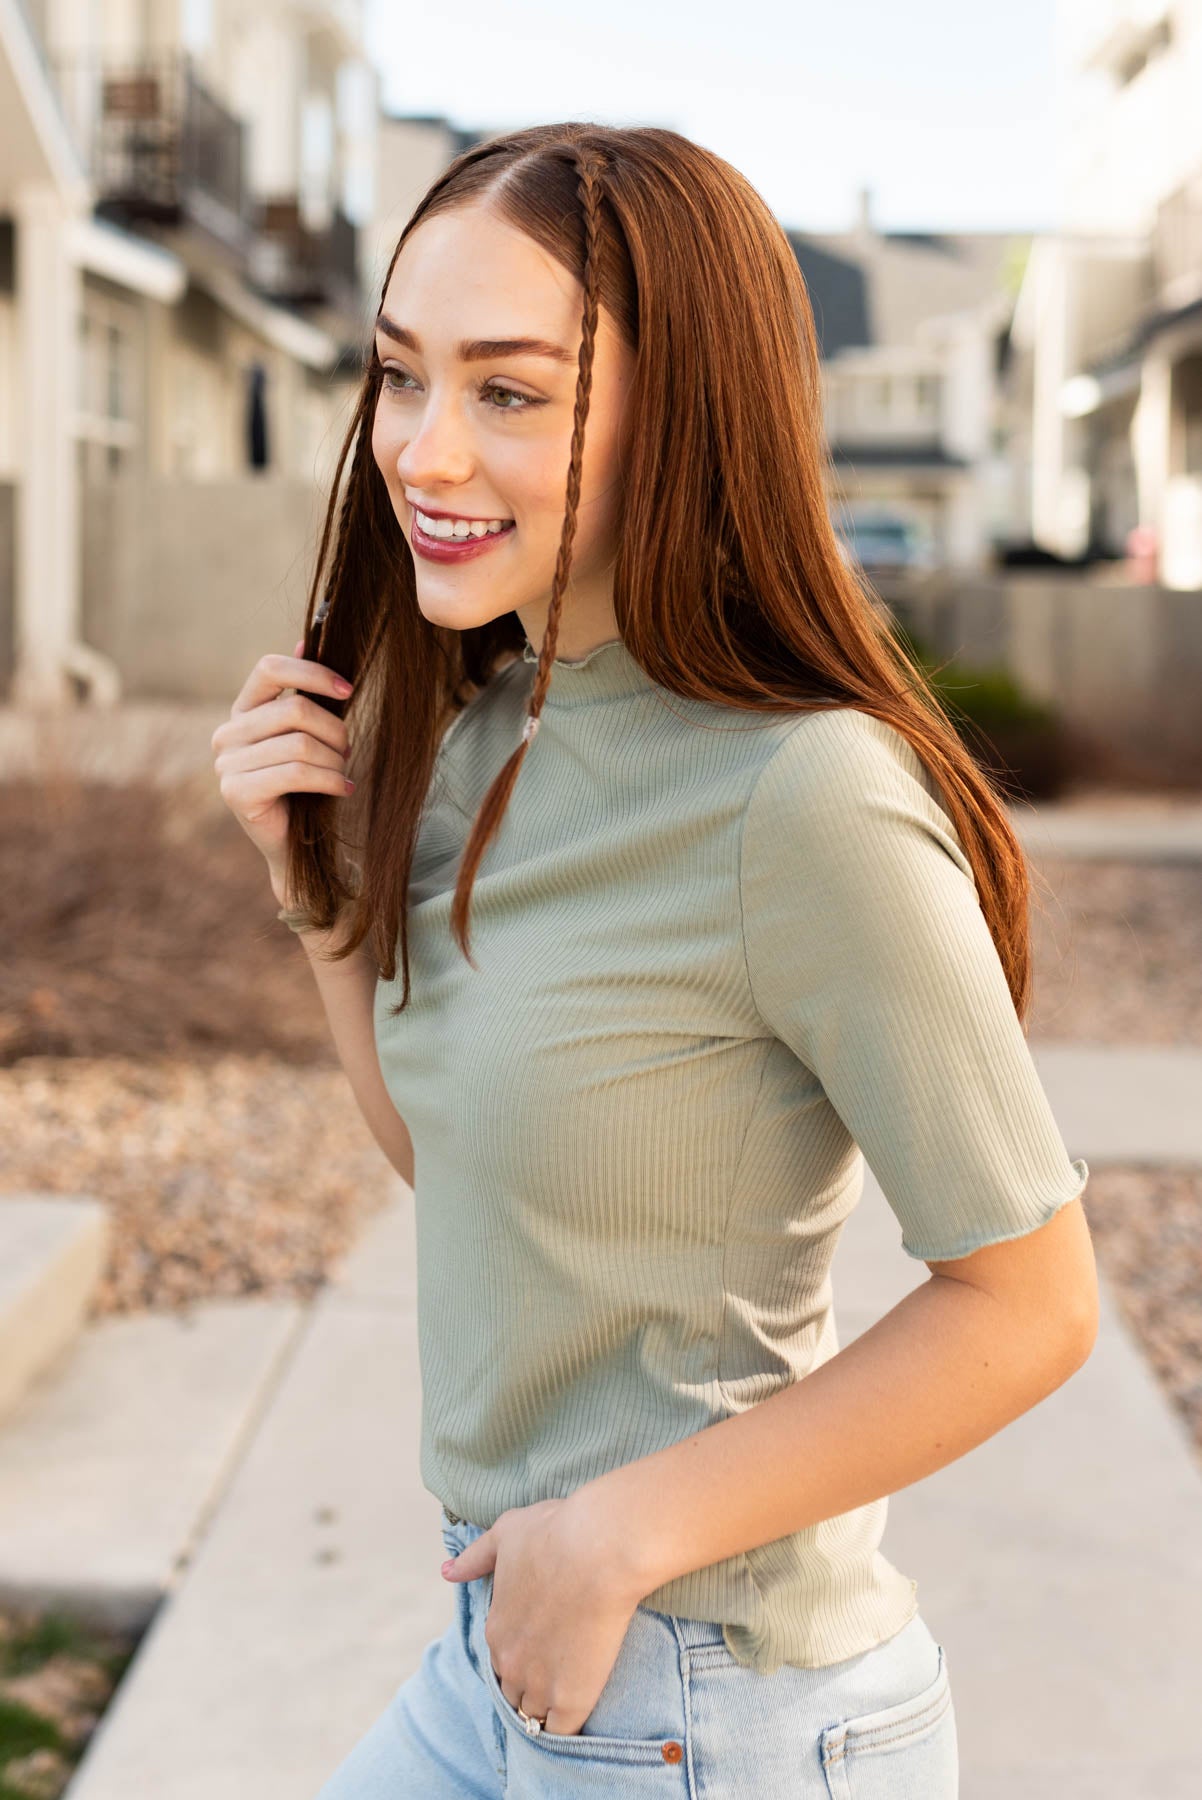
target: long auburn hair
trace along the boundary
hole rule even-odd
[[[653,680],[677,695],[753,711],[796,712],[833,704],[855,707],[891,725],[907,739],[936,780],[974,873],[977,893],[1021,1020],[1030,1002],[1029,871],[999,792],[963,742],[933,688],[837,545],[823,477],[828,465],[817,338],[805,283],[785,233],[754,187],[722,157],[669,129],[569,121],[512,131],[466,148],[429,187],[400,236],[381,289],[381,307],[398,253],[421,221],[461,205],[482,202],[574,273],[584,289],[577,384],[561,541],[529,708],[537,718],[547,692],[571,562],[599,307],[605,307],[636,356],[624,453],[613,606],[625,647]],[[356,685],[347,711],[353,748],[369,755],[353,802],[307,793],[290,796],[288,892],[322,930],[339,923],[338,960],[368,939],[382,978],[395,981],[398,939],[404,980],[398,1014],[410,1001],[407,900],[415,843],[440,741],[448,722],[527,640],[516,612],[462,631],[430,624],[417,606],[413,560],[370,446],[382,371],[372,335],[356,405],[337,460],[307,602],[304,655],[336,668]],[[452,898],[451,931],[468,961],[471,887],[486,847],[499,826],[531,742],[523,736],[497,773],[469,830]],[[359,802],[358,877],[344,867],[339,824]]]

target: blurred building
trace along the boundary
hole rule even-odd
[[[0,666],[15,667],[13,698],[62,697],[74,682],[111,697],[119,678],[104,656],[80,642],[80,562],[86,559],[89,510],[104,522],[103,485],[122,478],[203,483],[267,473],[313,481],[324,477],[338,446],[334,431],[367,327],[379,112],[377,77],[364,52],[360,0],[267,0],[241,9],[224,0],[167,0],[151,8],[117,0],[0,0],[0,619],[9,621]]]
[[[399,236],[415,207],[433,181],[461,151],[495,133],[457,129],[442,115],[400,115],[385,113],[379,118],[376,140],[375,210],[365,230],[365,268],[368,274],[374,313],[381,299],[389,264]]]
[[[934,234],[881,231],[871,217],[870,194],[863,190],[855,229],[841,234],[788,233],[810,294],[823,360],[826,424],[836,478],[835,517],[858,522],[853,537],[883,539],[888,521],[906,525],[909,542],[921,546],[933,562],[975,570],[988,565],[993,540],[1009,530],[1009,491],[995,420],[999,347],[1009,323],[1014,293],[1030,239],[1000,232]]]
[[[1064,230],[1035,244],[1013,322],[1010,384],[1016,420],[1016,479],[1025,492],[1034,541],[1061,556],[1122,555],[1133,527],[1142,527],[1150,569],[1171,589],[1202,589],[1202,0],[1059,0],[1058,51],[1063,79]]]

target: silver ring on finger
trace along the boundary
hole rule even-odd
[[[523,1722],[524,1728],[529,1735],[537,1735],[543,1728],[547,1720],[527,1714],[518,1703],[516,1709]]]

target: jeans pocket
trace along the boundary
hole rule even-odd
[[[937,1677],[921,1692],[912,1698],[832,1724],[821,1733],[821,1760],[831,1800],[957,1800],[959,1760],[954,1709],[944,1652],[940,1644]]]
[[[569,1734],[543,1728],[531,1734],[517,1709],[502,1691],[481,1626],[480,1671],[496,1711],[509,1731],[538,1754],[582,1760],[599,1766],[652,1766],[682,1762],[684,1756],[683,1727],[678,1725],[679,1687],[678,1662],[673,1666],[673,1681],[649,1680],[651,1662],[661,1663],[668,1641],[652,1644],[652,1635],[666,1625],[662,1615],[654,1615],[638,1609],[604,1691],[592,1713],[577,1732]],[[594,1718],[606,1724],[622,1719],[634,1727],[630,1735],[616,1735],[593,1727]],[[485,1620],[492,1601],[492,1574],[483,1577],[488,1584]]]

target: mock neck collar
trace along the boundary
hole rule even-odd
[[[595,646],[582,657],[574,659],[555,657],[543,708],[577,706],[596,701],[664,691],[647,674],[630,653],[620,636]],[[526,665],[537,666],[538,654],[528,640],[521,654]]]

